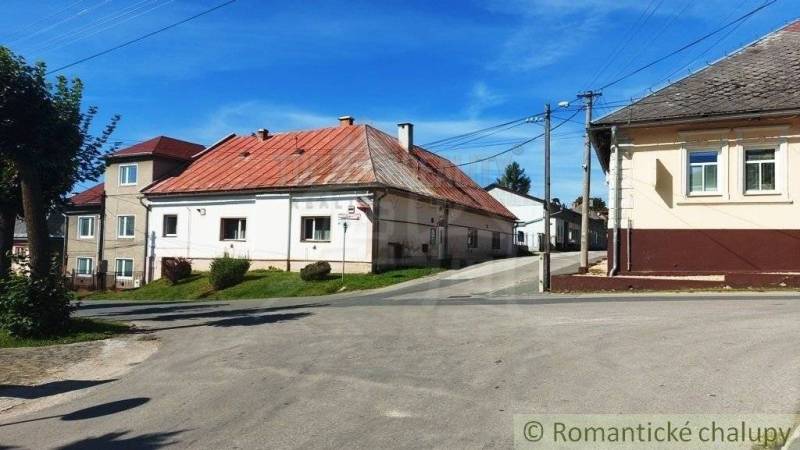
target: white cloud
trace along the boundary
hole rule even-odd
[[[485,82],[479,81],[474,84],[468,98],[467,114],[468,113],[470,117],[477,117],[486,109],[505,103],[507,97],[489,88]]]

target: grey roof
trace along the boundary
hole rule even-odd
[[[594,121],[594,126],[683,119],[785,111],[800,109],[800,20],[797,20],[701,70],[661,89],[626,107]]]

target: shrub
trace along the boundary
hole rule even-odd
[[[331,268],[329,263],[325,261],[319,261],[308,265],[304,267],[300,270],[300,276],[302,280],[308,281],[323,280],[327,278],[331,271]]]
[[[215,258],[210,265],[210,281],[215,290],[220,290],[235,285],[243,281],[245,275],[249,269],[250,263],[249,259],[235,258],[226,255],[219,258]]]
[[[68,330],[70,323],[70,315],[74,308],[70,302],[75,298],[68,288],[55,263],[49,274],[43,277],[32,277],[24,270],[18,274],[12,274],[0,281],[0,327],[13,336],[25,338],[51,336],[64,333]]]
[[[192,266],[190,260],[183,258],[169,258],[164,260],[162,272],[163,276],[169,280],[171,284],[176,284],[177,282],[190,276],[192,272]]]

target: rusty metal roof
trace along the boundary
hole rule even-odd
[[[148,140],[123,149],[109,155],[109,159],[152,155],[183,160],[187,160],[204,149],[203,145],[193,143],[165,136],[159,136]]]
[[[102,195],[104,194],[104,183],[100,183],[73,196],[68,199],[68,204],[74,207],[97,206],[101,204]]]
[[[407,152],[395,138],[368,125],[351,125],[270,135],[265,141],[255,136],[236,136],[226,140],[195,159],[182,173],[155,183],[144,191],[148,195],[167,195],[328,186],[332,187],[385,186],[432,198],[447,200],[457,204],[509,218],[516,218],[513,214],[449,161],[419,147]]]

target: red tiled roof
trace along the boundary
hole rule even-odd
[[[146,155],[154,155],[187,160],[204,149],[203,145],[193,143],[172,138],[165,136],[159,136],[151,139],[120,150],[110,155],[111,158],[118,157],[124,157]]]
[[[72,206],[89,206],[100,205],[103,193],[104,193],[104,183],[100,183],[75,195],[68,199],[69,204]]]
[[[454,203],[510,218],[516,217],[452,163],[419,147],[415,147],[411,153],[405,151],[394,137],[367,125],[358,125],[276,134],[263,141],[255,136],[236,136],[201,155],[181,174],[160,181],[145,190],[146,194],[178,194],[318,186],[387,186],[429,197],[448,200]]]

